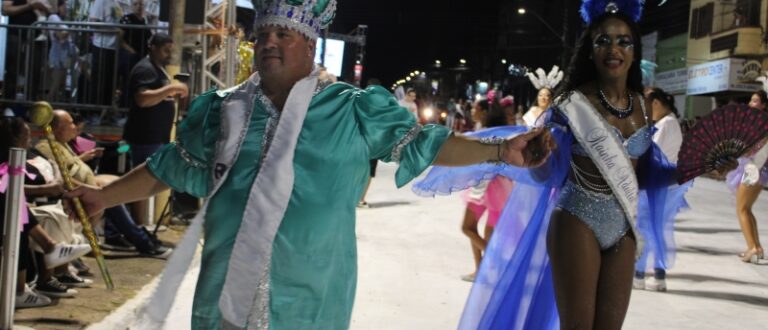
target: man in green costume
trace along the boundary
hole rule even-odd
[[[257,41],[255,51],[256,74],[242,84],[228,90],[207,92],[193,101],[188,117],[180,124],[176,142],[164,146],[143,165],[103,189],[83,187],[69,194],[82,198],[89,213],[120,203],[142,199],[171,187],[206,199],[205,205],[168,264],[154,297],[145,311],[149,319],[162,323],[191,259],[202,227],[204,242],[201,269],[194,300],[192,325],[196,329],[262,328],[283,329],[348,329],[357,279],[355,228],[355,206],[367,181],[370,159],[399,162],[396,179],[398,187],[406,184],[433,163],[446,166],[459,166],[490,161],[503,161],[517,165],[530,165],[532,159],[542,159],[549,146],[549,137],[538,129],[510,140],[488,143],[452,135],[444,126],[420,126],[389,92],[377,85],[364,90],[343,83],[323,84],[317,80],[319,71],[313,62],[318,32],[329,25],[335,10],[335,0],[255,0]]]

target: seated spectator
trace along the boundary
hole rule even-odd
[[[40,295],[40,293],[50,296],[61,297],[71,297],[77,292],[59,282],[57,278],[50,276],[46,270],[64,266],[71,261],[88,253],[92,249],[86,244],[70,244],[56,240],[40,225],[25,203],[25,207],[19,212],[26,212],[28,221],[23,227],[20,237],[20,245],[16,306],[20,308],[31,307],[40,307],[51,303],[49,298]],[[24,148],[29,145],[30,137],[29,127],[18,117],[1,117],[0,122],[0,163],[7,163],[10,148]],[[40,272],[43,276],[39,276],[35,290],[29,289],[25,282],[27,272],[33,264],[30,252],[30,239],[35,242],[43,254],[41,255]],[[0,213],[5,214],[5,192],[0,192]],[[59,195],[63,193],[63,189],[50,187],[48,188],[58,190]]]
[[[105,210],[104,237],[104,248],[127,250],[137,250],[143,256],[165,259],[170,255],[172,249],[164,247],[158,241],[151,238],[148,232],[142,228],[138,227],[123,204]],[[103,186],[118,178],[114,175],[95,175],[92,169],[79,158],[67,144],[77,136],[77,129],[70,114],[63,110],[54,110],[54,119],[51,123],[58,148],[62,151],[63,161],[70,176],[78,183],[97,186]],[[49,159],[53,161],[53,155],[47,141],[42,141],[34,147]]]
[[[72,140],[68,144],[75,154],[92,169],[96,168],[100,159],[103,155],[104,148],[97,147],[96,137],[83,131],[85,124],[85,118],[81,115],[76,113],[71,115],[77,130],[77,136]]]

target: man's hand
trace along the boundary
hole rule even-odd
[[[70,218],[77,218],[77,214],[74,205],[71,200],[76,197],[79,198],[83,206],[86,215],[91,216],[98,214],[106,208],[105,202],[102,198],[101,188],[95,187],[96,186],[82,185],[69,192],[66,192],[63,197],[65,198],[64,207]]]
[[[48,2],[49,1],[39,0],[34,0],[28,3],[34,10],[38,10],[43,11],[46,13],[50,13],[53,9]]]
[[[186,98],[189,94],[189,90],[186,84],[176,82],[169,85],[171,90],[171,96],[177,96],[181,98]]]
[[[514,166],[532,168],[542,165],[548,158],[551,153],[557,146],[549,130],[541,128],[535,128],[526,133],[504,142],[501,148],[503,148],[501,158],[506,162]]]

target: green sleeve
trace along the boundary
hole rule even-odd
[[[158,179],[177,191],[187,193],[197,197],[205,197],[211,192],[211,166],[215,153],[215,146],[219,134],[220,120],[220,107],[223,97],[212,91],[201,95],[192,102],[187,116],[178,124],[176,141],[166,145],[150,157],[147,162],[149,170]]]
[[[396,175],[396,183],[398,187],[402,187],[420,174],[435,161],[442,146],[451,134],[450,130],[440,125],[432,125],[420,126],[412,114],[398,104],[394,96],[382,87],[378,86],[372,86],[365,90],[359,91],[355,103],[356,116],[369,149],[371,159],[379,159],[387,162],[396,161],[400,163]]]

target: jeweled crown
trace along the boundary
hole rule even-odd
[[[296,31],[311,39],[317,39],[321,31],[329,26],[335,16],[336,6],[336,0],[252,0],[256,14],[255,19],[254,28],[271,25],[285,27]]]

